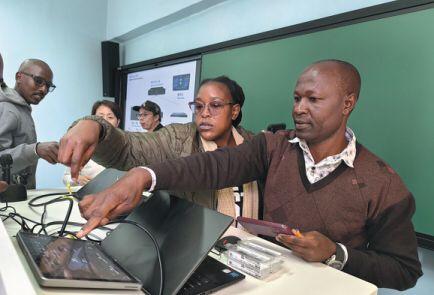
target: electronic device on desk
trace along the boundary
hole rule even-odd
[[[226,251],[228,246],[230,245],[234,245],[238,243],[239,240],[240,242],[240,238],[235,236],[226,236],[217,241],[217,242],[214,247],[215,249],[221,253]]]
[[[155,192],[152,198],[138,206],[124,221],[131,224],[119,224],[99,245],[89,241],[77,241],[19,232],[17,239],[40,285],[46,286],[87,288],[136,289],[141,287],[146,294],[159,294],[162,285],[162,294],[199,294],[212,292],[243,279],[244,275],[223,264],[207,255],[218,239],[232,223],[232,218],[190,202],[170,195],[166,192]],[[159,260],[159,252],[164,259]]]
[[[265,242],[250,239],[248,240],[242,240],[235,236],[228,236],[221,239],[216,243],[215,247],[227,260],[227,264],[247,274],[259,279],[263,279],[271,274],[276,272],[280,269],[283,262],[282,257],[282,253],[274,247],[271,246]]]
[[[126,174],[126,172],[122,171],[112,168],[106,168],[100,173],[95,177],[87,183],[76,192],[76,198],[81,201],[86,195],[93,194],[104,190],[109,187]]]
[[[2,174],[2,180],[9,184],[5,191],[0,193],[0,202],[6,203],[7,202],[16,202],[23,201],[27,200],[27,190],[25,185],[19,183],[15,184],[11,182],[11,169],[13,162],[12,156],[9,154],[4,154],[0,156],[0,163]]]
[[[275,223],[272,222],[239,216],[236,220],[249,232],[256,235],[262,235],[271,237],[275,237],[279,234],[293,235],[292,229],[288,226],[283,224]]]

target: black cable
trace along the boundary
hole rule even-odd
[[[45,224],[45,228],[47,229],[52,226],[61,225],[63,224],[63,221],[55,221]],[[66,224],[68,226],[82,227],[86,223],[81,223],[68,221]],[[104,226],[97,228],[100,230],[112,231],[114,229]],[[88,238],[88,236],[85,238],[93,242],[100,242],[99,240],[91,239],[93,238]],[[76,235],[76,232],[72,232],[70,231],[67,233],[71,234]],[[37,233],[39,234],[43,231],[41,230]],[[67,232],[66,230],[65,233]],[[33,230],[32,231],[33,233]]]
[[[4,207],[0,208],[0,212],[5,212],[10,209],[13,210],[13,213],[16,213],[16,211],[14,207],[10,206],[6,203],[6,205]]]
[[[14,221],[20,225],[22,229],[26,231],[30,230],[30,229],[23,219],[20,215],[16,215],[12,213],[11,213],[8,215],[0,214],[1,217],[7,217],[1,221],[4,221],[10,219]],[[16,219],[15,217],[17,217],[21,218],[21,221]]]
[[[44,234],[48,234],[46,230],[45,223],[45,219],[47,212],[47,206],[54,203],[66,201],[69,201],[69,205],[67,213],[63,222],[62,227],[60,231],[60,236],[63,236],[63,233],[69,220],[73,205],[73,200],[67,197],[72,197],[76,198],[76,195],[67,193],[60,192],[58,193],[53,193],[45,194],[38,196],[34,198],[28,203],[29,207],[39,207],[43,206],[43,212],[41,216],[40,224],[41,228],[38,233],[44,232]],[[45,202],[39,203],[35,202],[43,198],[49,197],[52,196],[60,196]],[[32,228],[32,232],[33,231],[37,225]]]
[[[13,212],[9,213],[9,216],[14,216],[14,217],[16,216],[20,218],[23,222],[27,221],[35,224],[39,224],[39,222],[33,220],[25,217],[20,214],[15,212]]]
[[[62,237],[66,227],[67,223],[69,220],[73,206],[73,200],[69,198],[65,199],[69,201],[69,205],[67,213],[63,223],[61,229],[59,233],[59,236]]]
[[[69,197],[69,196],[77,199],[77,197],[76,193],[62,192],[57,192],[59,193],[54,193],[44,194],[36,197],[29,201],[28,205],[31,207],[38,207],[42,206],[47,203],[47,202],[35,204],[36,201],[41,199],[44,198],[52,196],[64,196]]]
[[[134,225],[144,231],[151,239],[154,245],[157,254],[157,258],[159,263],[160,275],[160,289],[158,294],[161,295],[163,291],[164,285],[164,280],[163,276],[164,272],[163,269],[163,265],[161,257],[160,249],[157,241],[151,233],[142,225],[141,224],[134,221],[128,220],[117,220],[109,223],[109,224],[120,223],[130,224]]]

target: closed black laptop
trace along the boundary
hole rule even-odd
[[[184,283],[189,288],[182,290],[188,294],[199,294],[216,290],[226,285],[244,279],[243,275],[216,261],[209,257],[205,261],[204,267],[199,267],[207,273],[198,274],[200,278],[206,277],[204,281],[208,281],[207,285],[201,288],[194,281],[195,277],[193,275],[193,282],[185,283],[205,258],[216,242],[234,220],[230,217],[179,198],[171,196],[166,192],[156,192],[151,198],[142,205],[136,208],[127,218],[143,225],[155,237],[158,242],[162,256],[164,272],[164,294],[175,294],[182,289]],[[126,224],[121,224],[101,244],[105,252],[116,259],[121,266],[140,280],[144,289],[153,294],[158,294],[160,281],[157,257],[152,241],[145,233],[134,225]]]
[[[164,274],[164,285],[163,294],[202,294],[211,292],[243,279],[245,276],[207,256],[214,244],[232,222],[232,218],[214,211],[176,197],[171,196],[165,192],[157,192],[147,201],[143,203],[130,214],[127,219],[138,223],[148,230],[157,241],[162,259]],[[48,281],[42,272],[47,269],[41,269],[40,262],[45,250],[54,248],[41,242],[47,240],[47,236],[30,235],[22,233],[17,235],[20,244],[40,284],[46,286],[83,287],[83,279],[87,282],[87,288],[135,288],[138,280],[142,286],[142,290],[150,294],[158,294],[160,287],[160,266],[157,259],[157,253],[151,239],[143,230],[132,224],[120,224],[99,246],[91,242],[77,241],[85,243],[84,250],[74,250],[78,253],[69,254],[68,259],[63,259],[65,264],[64,268],[84,269],[86,274],[92,269],[92,280],[74,277],[68,271],[68,276],[61,278],[52,278]],[[99,253],[97,259],[84,254],[94,251]],[[109,265],[110,270],[115,269],[107,275],[103,265]],[[80,271],[75,274],[82,275],[84,271]],[[119,277],[124,285],[119,285]],[[113,273],[119,273],[115,277]],[[89,249],[95,247],[99,249]]]
[[[96,193],[101,191],[109,187],[127,173],[113,168],[106,168],[95,177],[82,187],[75,193],[77,199],[81,200],[87,195]]]

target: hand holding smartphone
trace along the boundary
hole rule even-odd
[[[253,234],[259,235],[263,235],[272,237],[276,237],[279,234],[294,235],[291,228],[289,226],[282,224],[250,218],[243,217],[239,216],[237,220],[247,231]]]

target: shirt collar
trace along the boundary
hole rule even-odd
[[[316,164],[318,165],[324,161],[329,161],[337,162],[344,161],[347,166],[353,168],[353,166],[356,154],[356,137],[353,131],[348,127],[346,127],[345,136],[348,143],[347,147],[339,154],[330,156],[324,159]],[[300,148],[302,149],[306,156],[307,156],[314,162],[308,146],[305,140],[296,137],[288,142],[293,143],[299,143]]]

